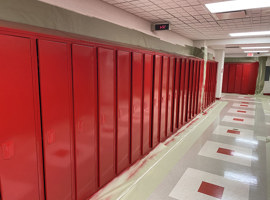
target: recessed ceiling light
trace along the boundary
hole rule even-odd
[[[262,46],[258,47],[241,47],[241,49],[269,49],[270,47],[270,46]]]
[[[248,32],[234,33],[230,33],[229,35],[233,37],[249,36],[253,36],[266,35],[270,35],[270,31],[260,31],[258,32]]]
[[[246,53],[265,53],[270,51],[267,50],[260,50],[256,51],[243,51]]]
[[[231,0],[233,1],[229,1],[213,3],[205,4],[205,5],[211,13],[217,13],[224,12],[237,11],[242,10],[259,8],[270,7],[270,1],[268,0]]]

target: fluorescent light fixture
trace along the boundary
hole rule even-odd
[[[268,0],[235,0],[231,1],[227,1],[214,3],[205,4],[205,5],[211,13],[216,13],[227,12],[243,10],[251,9],[260,8],[270,7],[270,1]]]
[[[259,50],[255,51],[243,51],[246,53],[265,53],[270,51],[267,50]]]
[[[251,49],[270,49],[270,46],[264,46],[258,47],[259,46],[255,47],[241,47],[241,49],[248,49],[246,50]]]
[[[230,33],[229,35],[233,37],[249,36],[255,36],[266,35],[270,35],[270,31],[260,31],[258,32],[248,32],[234,33]]]

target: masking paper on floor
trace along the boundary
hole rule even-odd
[[[94,195],[91,200],[142,200],[149,198],[148,197],[161,182],[163,179],[175,165],[190,148],[197,140],[207,128],[215,119],[216,115],[226,106],[227,102],[217,101],[207,109],[204,113],[199,115],[164,142],[159,144],[157,147],[144,158],[136,163],[126,171]]]

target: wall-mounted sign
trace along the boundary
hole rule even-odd
[[[252,57],[253,55],[253,53],[247,53],[248,58],[249,57]]]
[[[170,24],[167,22],[163,22],[159,23],[156,23],[152,24],[151,28],[153,32],[154,31],[165,30],[170,30]]]

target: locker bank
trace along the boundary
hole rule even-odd
[[[268,200],[270,196],[270,84],[270,2],[265,0],[236,0],[232,1],[202,0],[67,0],[63,1],[41,0],[0,0],[0,200],[203,200]]]

